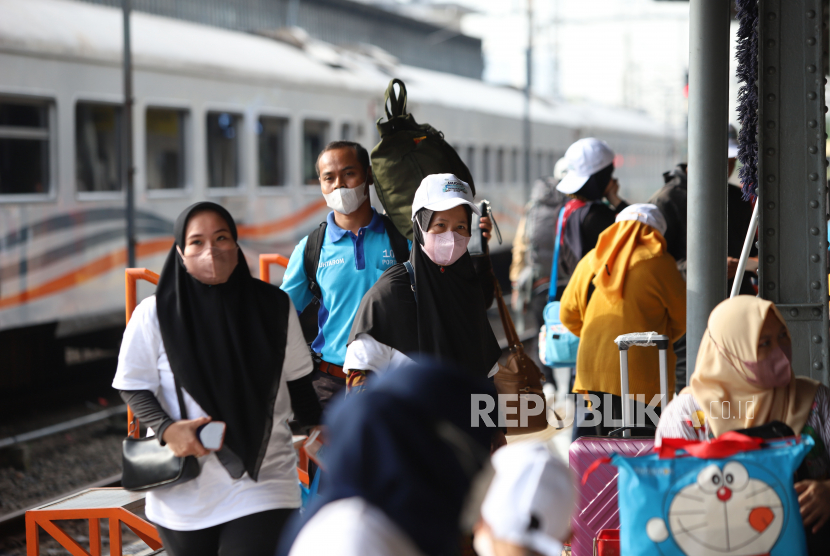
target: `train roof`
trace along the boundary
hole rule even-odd
[[[312,39],[295,30],[292,43],[263,36],[233,31],[134,11],[131,19],[133,59],[136,69],[195,75],[219,79],[237,79],[293,87],[337,88],[347,94],[372,95],[380,100],[391,76],[400,77],[407,85],[411,104],[424,103],[515,118],[523,117],[524,97],[521,91],[470,78],[400,64],[391,56],[378,53],[376,47],[345,49]],[[120,66],[122,58],[122,14],[120,9],[66,0],[0,0],[0,52],[73,60]],[[533,121],[577,128],[615,130],[647,136],[674,135],[663,125],[641,113],[623,109],[534,98],[532,106]]]

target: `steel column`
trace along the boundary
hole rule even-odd
[[[688,216],[687,239],[687,382],[691,376],[702,336],[712,309],[727,297],[727,230],[726,226],[727,176],[728,77],[730,45],[730,0],[691,0],[690,6],[689,128]]]
[[[793,343],[793,367],[796,375],[809,376],[828,384],[828,303],[827,256],[825,118],[824,78],[825,62],[822,51],[822,22],[824,18],[821,0],[761,0],[759,6],[759,200],[761,204],[759,232],[760,268],[760,296],[774,302],[787,320]]]
[[[131,47],[130,21],[131,11],[131,0],[122,0],[123,22],[123,72],[124,94],[122,141],[123,172],[125,172],[126,220],[127,262],[127,268],[132,268],[136,266],[135,202],[134,184],[133,147],[133,93]]]

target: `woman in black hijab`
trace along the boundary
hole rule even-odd
[[[222,554],[273,555],[285,519],[301,503],[291,433],[286,422],[292,411],[301,422],[312,427],[319,424],[321,410],[310,381],[312,365],[294,309],[288,296],[276,287],[253,278],[237,241],[236,226],[230,214],[222,206],[204,201],[187,208],[175,222],[175,240],[164,266],[155,295],[144,300],[136,309],[126,329],[113,384],[143,423],[147,424],[177,456],[199,456],[200,475],[192,481],[149,491],[146,500],[146,515],[157,526],[166,549],[172,556]],[[212,420],[225,423],[224,445],[217,451],[208,451],[198,440],[196,429]]]
[[[380,372],[407,363],[411,354],[427,355],[445,363],[459,366],[480,377],[488,377],[495,373],[501,352],[487,317],[482,289],[467,248],[473,211],[479,213],[468,185],[451,174],[436,174],[425,177],[416,193],[413,205],[414,240],[408,263],[396,265],[387,270],[363,298],[351,331],[345,365],[351,376],[354,371]]]

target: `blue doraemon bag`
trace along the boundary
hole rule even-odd
[[[557,290],[558,264],[564,215],[565,211],[564,206],[560,211],[557,226],[557,231],[550,280],[549,299],[543,313],[544,323],[543,327],[545,341],[544,364],[549,367],[575,367],[580,339],[572,333],[560,322],[560,302],[555,301]]]
[[[804,457],[814,445],[814,441],[807,436],[765,442],[736,433],[727,433],[707,443],[664,438],[660,453],[641,457],[623,457],[615,454],[610,461],[619,468],[618,486],[621,527],[621,554],[628,556],[784,556],[807,554],[806,541],[796,493],[793,486],[793,476]]]

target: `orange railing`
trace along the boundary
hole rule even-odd
[[[145,268],[128,268],[125,272],[125,296],[126,322],[128,323],[137,305],[137,280],[145,280],[157,286],[159,278],[159,275]],[[138,418],[133,414],[132,410],[128,406],[128,435],[134,438],[139,438],[139,425]]]
[[[270,282],[270,266],[273,264],[278,264],[286,268],[287,268],[289,260],[287,257],[277,254],[260,254],[259,257],[260,279],[265,282]]]

